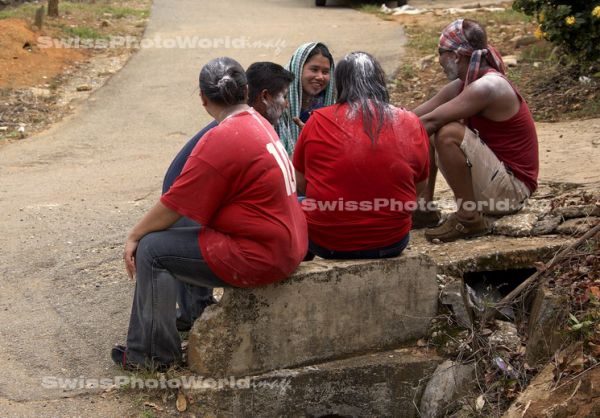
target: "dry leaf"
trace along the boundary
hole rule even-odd
[[[585,363],[585,359],[583,355],[583,353],[581,353],[578,355],[569,362],[568,366],[567,371],[572,373],[575,372],[579,372],[583,371]]]
[[[179,412],[185,412],[187,409],[187,400],[185,396],[182,392],[179,392],[177,398],[176,403],[176,407]]]
[[[485,405],[485,400],[483,395],[481,395],[477,398],[476,403],[476,409],[479,413],[482,410]]]
[[[161,411],[164,409],[162,408],[156,404],[151,402],[146,401],[143,405],[147,407],[156,409],[157,411]]]
[[[597,358],[600,358],[600,345],[595,344],[591,342],[588,342],[590,349],[592,355]]]
[[[589,291],[591,295],[593,295],[598,301],[600,298],[600,288],[596,286],[593,286],[589,288]]]
[[[418,347],[425,347],[427,346],[427,342],[423,339],[419,339],[416,344],[417,344]]]

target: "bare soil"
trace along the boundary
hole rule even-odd
[[[82,49],[39,48],[37,40],[39,36],[48,36],[50,33],[32,29],[26,20],[19,19],[6,19],[0,21],[0,62],[0,89],[15,89],[25,87],[31,87],[47,83],[74,63],[88,58],[87,51]]]
[[[29,4],[3,10],[4,16],[16,16],[0,19],[0,146],[15,140],[20,140],[49,127],[73,111],[72,102],[85,99],[121,68],[135,51],[124,48],[94,48],[48,47],[49,41],[80,39],[80,43],[107,40],[112,36],[129,36],[139,39],[144,30],[148,14],[149,0],[101,0],[81,3],[60,2],[60,16],[56,18],[45,17],[42,29],[33,25],[33,6]]]

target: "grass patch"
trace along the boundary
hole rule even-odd
[[[103,4],[60,1],[59,6],[59,15],[76,15],[93,18],[99,18],[103,17],[105,13],[111,14],[113,18],[120,19],[131,17],[142,19],[148,18],[150,13],[149,9],[139,9],[123,6],[115,6]],[[14,18],[25,19],[34,19],[35,11],[41,6],[38,4],[25,4],[14,7],[10,7],[0,11],[0,19]]]
[[[529,23],[532,21],[532,17],[526,15],[509,8],[503,11],[493,12],[484,12],[472,13],[468,14],[469,18],[485,23],[487,21],[493,21],[497,24],[504,25],[511,25],[516,24]]]
[[[553,56],[554,47],[549,43],[544,43],[538,44],[531,45],[523,49],[520,55],[520,60],[526,62],[545,61],[552,60]]]
[[[77,37],[83,39],[98,39],[105,38],[105,36],[101,34],[94,29],[86,26],[80,27],[67,27],[63,28],[64,32],[74,37]]]
[[[35,11],[40,7],[40,5],[28,4],[24,4],[17,7],[10,7],[6,9],[0,11],[0,19],[16,18],[19,19],[33,19],[35,15]]]
[[[443,28],[441,24],[439,28],[434,25],[434,27],[423,28],[418,26],[408,26],[405,28],[408,39],[407,45],[406,46],[411,49],[419,55],[425,55],[436,54],[440,37],[440,33]]]
[[[367,4],[356,2],[351,6],[356,10],[365,13],[379,15],[383,15],[380,10],[380,6],[379,6],[375,4]]]
[[[105,13],[109,13],[115,18],[120,19],[125,18],[130,16],[144,19],[149,17],[149,10],[145,10],[135,9],[128,7],[102,6],[99,11],[101,14]]]
[[[576,118],[583,118],[581,119],[596,117],[600,114],[600,97],[593,98],[595,99],[588,100],[584,102],[581,109],[571,112],[569,116]]]
[[[417,76],[417,72],[415,68],[412,64],[408,63],[404,63],[401,67],[399,72],[399,76],[403,79],[412,79]]]

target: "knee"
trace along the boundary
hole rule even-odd
[[[136,252],[136,262],[145,261],[151,261],[154,257],[154,250],[156,242],[159,238],[157,233],[149,233],[143,237],[139,242]]]
[[[463,124],[456,122],[452,122],[445,125],[437,131],[434,137],[434,146],[438,149],[443,149],[449,146],[460,146],[464,137],[465,131],[465,127]]]

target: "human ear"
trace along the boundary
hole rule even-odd
[[[268,99],[270,95],[267,89],[263,89],[260,93],[260,98],[262,102],[266,105],[268,101]]]
[[[200,94],[201,102],[204,107],[206,107],[208,103],[208,101],[206,96],[201,90]]]

